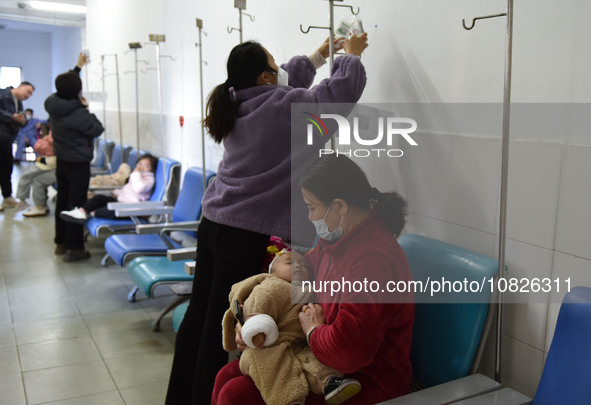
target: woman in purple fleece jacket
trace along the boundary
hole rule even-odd
[[[331,77],[310,89],[318,67],[322,66],[328,56],[328,40],[311,56],[296,56],[279,68],[270,53],[258,43],[248,42],[238,45],[232,50],[227,63],[228,79],[213,90],[207,101],[207,114],[204,124],[215,141],[224,144],[225,151],[214,181],[207,189],[203,199],[203,218],[198,230],[197,266],[191,299],[176,339],[175,354],[166,401],[167,405],[210,404],[216,372],[228,361],[227,354],[223,349],[220,323],[227,306],[227,297],[232,285],[261,271],[271,235],[290,239],[291,159],[291,103],[355,103],[360,98],[366,83],[365,70],[359,57],[367,45],[367,34],[345,40],[345,54],[334,61]]]

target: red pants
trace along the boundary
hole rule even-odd
[[[212,405],[266,405],[252,379],[248,376],[243,375],[239,368],[239,360],[236,360],[223,367],[217,374],[212,395]],[[311,394],[306,399],[306,405],[325,405],[324,397],[319,395]]]

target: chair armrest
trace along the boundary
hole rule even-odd
[[[530,405],[533,403],[532,399],[510,388],[503,388],[503,389],[463,400],[458,402],[454,402],[454,404],[461,405]]]
[[[148,234],[159,233],[161,234],[165,232],[177,230],[178,231],[196,231],[200,221],[185,221],[183,222],[177,222],[157,224],[144,224],[136,226],[136,233],[141,234]]]
[[[173,213],[174,207],[170,206],[165,206],[161,207],[145,208],[121,209],[115,209],[115,216],[120,217],[135,217],[157,215],[165,215]]]
[[[129,209],[138,208],[151,208],[163,206],[165,204],[161,201],[145,201],[143,202],[133,203],[129,203],[111,202],[107,204],[107,208],[110,210],[124,209],[129,208]]]
[[[115,233],[127,231],[134,231],[137,225],[138,224],[132,224],[134,225],[128,224],[123,224],[121,225],[111,225],[106,228],[110,231],[110,232]]]
[[[499,383],[481,374],[476,374],[418,391],[414,392],[410,394],[383,402],[377,405],[421,405],[444,404],[454,403],[464,399],[484,394],[501,388]]]
[[[189,261],[191,262],[187,262],[184,264],[185,270],[186,273],[190,275],[194,275],[195,274],[196,262],[194,261]]]
[[[190,260],[195,258],[197,247],[191,247],[189,248],[171,249],[167,251],[167,258],[171,261],[175,261]]]

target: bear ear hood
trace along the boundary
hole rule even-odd
[[[68,100],[61,98],[55,94],[51,94],[46,100],[44,104],[46,110],[50,116],[58,117],[57,118],[69,115],[71,113],[82,105],[79,99]]]

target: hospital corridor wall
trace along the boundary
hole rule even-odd
[[[417,103],[441,105],[463,103],[502,103],[505,42],[505,18],[479,21],[472,31],[463,30],[461,20],[504,11],[505,2],[441,0],[403,1],[347,1],[359,11],[370,43],[362,58],[369,79],[360,103]],[[591,184],[584,180],[591,169],[591,139],[573,123],[553,126],[515,117],[511,139],[509,178],[506,259],[510,277],[572,277],[573,285],[591,285],[591,274],[585,271],[591,263],[591,215],[587,208],[591,200]],[[472,131],[447,125],[437,131],[416,134],[417,146],[400,145],[406,155],[377,164],[359,162],[381,187],[398,190],[408,201],[410,214],[407,231],[423,234],[496,258],[498,245],[501,117],[498,121]],[[167,151],[180,160],[200,161],[199,129],[200,109],[195,18],[201,18],[207,35],[203,40],[205,94],[225,79],[225,62],[230,49],[239,42],[237,32],[229,34],[226,28],[238,26],[238,14],[231,1],[217,2],[214,8],[207,1],[126,1],[88,0],[87,45],[94,53],[122,52],[130,41],[146,41],[150,32],[167,34],[160,52],[175,57],[176,61],[162,59],[164,127]],[[525,105],[542,104],[552,112],[552,106],[574,106],[591,100],[591,83],[584,68],[591,62],[591,51],[583,39],[591,37],[591,28],[583,19],[591,10],[591,4],[582,0],[569,0],[565,2],[524,0],[515,3],[512,102]],[[508,305],[504,322],[503,359],[503,383],[533,397],[552,338],[560,301],[565,293],[561,290],[546,297],[544,302],[524,296],[526,303]],[[328,24],[328,2],[310,0],[296,1],[249,0],[246,11],[256,20],[243,19],[243,38],[259,41],[281,62],[295,54],[310,54],[326,38],[326,30],[312,30],[307,35],[300,32],[300,26]],[[155,81],[148,71],[140,76],[143,135],[158,139],[157,125],[149,126],[158,112]],[[133,133],[133,96],[124,100],[126,134]],[[494,345],[491,337],[483,363],[490,376],[494,368]],[[208,141],[208,164],[215,164],[222,151]],[[335,10],[335,22],[350,14],[347,8]],[[133,80],[125,80],[123,94],[133,94]],[[143,56],[153,62],[153,49],[144,44]],[[327,65],[318,70],[317,81],[329,75]],[[178,115],[184,115],[185,126],[179,127]],[[108,111],[115,111],[112,99]],[[143,18],[136,18],[141,7]]]
[[[431,113],[413,135],[418,145],[412,146],[400,138],[394,146],[404,151],[401,157],[381,159],[355,158],[380,190],[395,190],[408,200],[409,214],[406,232],[419,234],[454,244],[494,258],[498,255],[501,155],[501,127],[505,54],[505,18],[478,21],[473,31],[463,30],[461,20],[504,11],[506,1],[466,0],[351,0],[346,2],[359,10],[370,45],[361,57],[367,72],[367,85],[360,102],[365,105],[412,106]],[[584,0],[520,0],[515,3],[514,19],[512,97],[514,115],[510,141],[506,252],[507,276],[517,278],[571,279],[571,285],[591,286],[591,181],[591,139],[589,135],[591,84],[587,70],[591,63],[591,27],[585,19],[591,12],[591,2]],[[203,165],[215,171],[224,149],[207,139],[204,163],[202,159],[199,72],[203,69],[205,95],[226,79],[225,63],[230,50],[239,42],[238,34],[227,29],[238,25],[238,13],[231,0],[213,2],[200,0],[86,0],[88,9],[81,47],[89,49],[93,58],[87,69],[87,92],[102,92],[103,84],[108,95],[105,105],[107,137],[119,140],[118,108],[115,78],[110,74],[103,83],[100,56],[117,54],[119,59],[122,130],[123,143],[136,144],[136,99],[134,55],[127,44],[137,41],[143,45],[138,54],[139,133],[143,149],[181,161],[183,168]],[[560,305],[565,289],[542,296],[522,294],[523,303],[506,305],[504,322],[502,383],[531,397],[535,395],[553,335]],[[243,39],[260,41],[280,63],[297,54],[311,54],[327,36],[325,29],[303,34],[299,26],[328,24],[328,1],[248,0],[246,12],[256,18],[243,20]],[[155,43],[149,41],[149,34],[165,34],[166,40],[158,44],[161,54],[162,106],[158,95]],[[494,375],[494,342],[491,333],[483,360],[483,374]],[[203,19],[202,51],[205,64],[199,64],[195,18]],[[483,111],[484,120],[466,126],[461,115]],[[89,108],[102,118],[103,104],[95,101]],[[328,65],[319,68],[316,83],[329,75]],[[335,21],[351,14],[344,8],[335,10]],[[114,73],[114,62],[107,58],[105,70]]]

